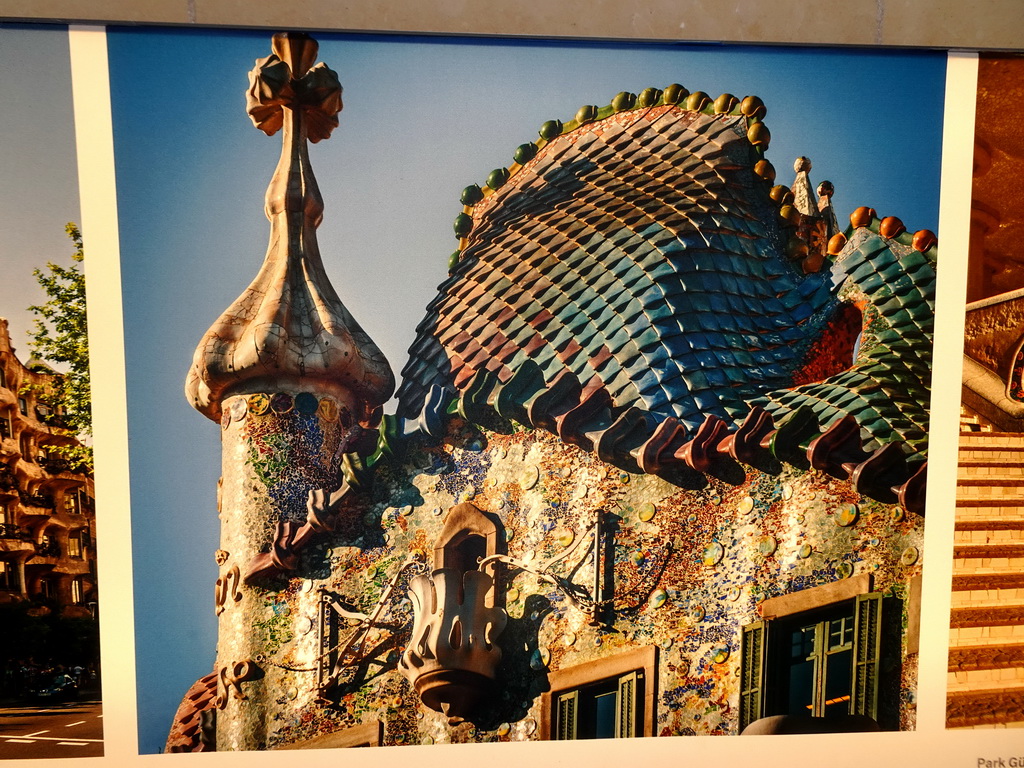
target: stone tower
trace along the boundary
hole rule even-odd
[[[216,599],[219,625],[217,715],[222,749],[260,749],[266,712],[264,692],[273,688],[271,681],[242,687],[244,682],[274,676],[260,665],[267,639],[252,628],[265,624],[266,605],[258,587],[266,578],[290,573],[298,566],[298,552],[310,533],[330,526],[330,503],[344,493],[341,469],[343,455],[351,451],[372,414],[394,391],[394,377],[387,360],[342,304],[325,273],[315,235],[322,218],[323,202],[309,162],[307,142],[325,140],[338,124],[342,91],[336,73],[321,63],[314,65],[318,45],[305,34],[283,33],[273,37],[273,54],[256,62],[246,100],[254,124],[270,136],[282,130],[283,152],[266,194],[265,212],[271,224],[269,247],[264,262],[252,283],[209,329],[197,347],[184,391],[192,406],[222,426],[222,473],[218,505],[222,526]]]

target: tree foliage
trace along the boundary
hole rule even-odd
[[[48,298],[45,303],[28,307],[36,316],[30,335],[30,347],[34,355],[45,362],[62,366],[63,372],[44,388],[35,388],[37,396],[45,400],[60,415],[55,427],[79,439],[77,445],[56,447],[57,451],[71,462],[92,469],[92,449],[89,443],[92,433],[91,395],[86,311],[85,278],[82,268],[84,251],[81,233],[75,223],[68,223],[65,230],[75,246],[70,267],[48,262],[46,268],[32,271]]]

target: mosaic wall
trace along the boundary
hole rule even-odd
[[[348,497],[337,533],[314,539],[304,551],[294,579],[275,579],[253,590],[249,608],[221,616],[221,638],[230,637],[222,623],[247,617],[255,631],[247,648],[221,648],[218,663],[229,681],[240,660],[251,660],[251,680],[238,683],[245,701],[229,696],[218,715],[219,749],[265,748],[298,742],[381,718],[385,745],[536,739],[549,672],[650,644],[658,648],[657,735],[738,733],[740,627],[758,619],[758,605],[765,599],[867,573],[874,574],[874,590],[903,598],[904,628],[909,580],[919,572],[923,519],[899,508],[856,496],[849,484],[819,472],[788,467],[775,476],[751,470],[745,482],[734,486],[711,479],[704,487],[685,489],[652,476],[627,474],[540,431],[480,431],[455,418],[440,446],[412,449],[401,467],[379,466],[373,487]],[[505,529],[509,557],[534,566],[576,549],[549,569],[583,587],[593,583],[593,559],[584,537],[597,509],[606,510],[614,524],[614,589],[604,623],[596,626],[559,589],[529,573],[506,567],[502,588],[510,621],[498,640],[503,652],[495,694],[468,722],[451,726],[445,716],[426,708],[397,667],[413,621],[407,587],[409,576],[428,565],[449,508],[466,500],[497,515]],[[900,697],[901,728],[913,728],[917,656],[903,652],[900,669],[882,671],[894,683],[882,696]],[[359,616],[372,613],[384,594],[377,625],[361,636]],[[351,635],[360,638],[346,651],[345,642]]]
[[[340,470],[342,452],[351,448],[351,439],[357,432],[345,402],[307,392],[293,394],[281,392],[230,397],[225,401],[221,420],[224,468],[218,500],[222,529],[220,548],[215,554],[221,572],[215,588],[215,609],[219,617],[221,637],[218,649],[218,673],[222,708],[219,733],[230,734],[231,748],[244,749],[261,739],[263,712],[274,704],[274,684],[255,686],[255,694],[241,692],[241,682],[262,674],[254,660],[269,652],[295,631],[291,617],[299,618],[298,606],[293,610],[286,595],[300,588],[297,581],[284,592],[265,597],[262,590],[245,589],[243,585],[262,575],[274,577],[295,567],[298,561],[294,545],[297,537],[314,535],[307,522],[309,489],[329,486]],[[228,699],[242,701],[238,695],[249,696],[245,707],[226,707]]]

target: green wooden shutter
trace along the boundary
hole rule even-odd
[[[557,724],[555,738],[559,740],[575,740],[577,736],[577,730],[579,703],[579,691],[575,690],[558,695],[557,703],[556,720]]]
[[[851,713],[869,716],[877,720],[879,677],[879,664],[881,644],[882,596],[879,592],[857,596],[855,610],[853,690]]]
[[[766,625],[764,621],[759,621],[743,627],[741,638],[741,679],[740,702],[740,720],[739,727],[741,732],[747,725],[762,717],[764,697],[765,651]]]
[[[638,688],[642,675],[638,672],[632,672],[619,678],[617,694],[617,715],[615,733],[615,738],[625,738],[637,736]]]

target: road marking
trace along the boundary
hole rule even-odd
[[[8,738],[4,741],[12,743],[35,743],[34,739],[9,738]]]
[[[88,742],[80,741],[58,741],[58,745],[75,746],[86,746]]]
[[[79,721],[72,723],[66,725],[65,727],[71,727],[83,724],[87,721],[84,720],[83,721]]]
[[[49,732],[49,729],[45,729],[29,734],[25,735],[26,738],[29,738],[37,736],[41,734]]]

